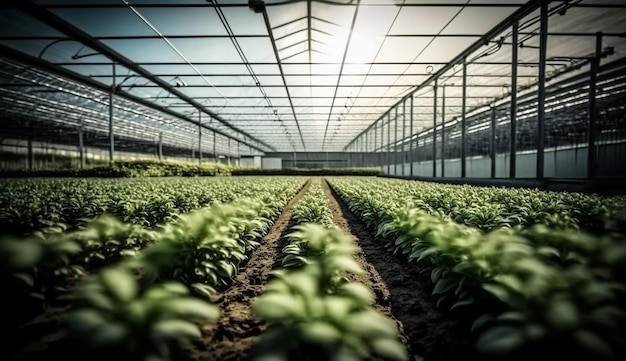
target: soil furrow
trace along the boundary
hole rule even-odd
[[[299,192],[288,204],[269,230],[268,234],[264,236],[260,246],[255,249],[246,263],[234,279],[231,287],[212,296],[210,301],[220,307],[221,314],[217,323],[206,324],[201,327],[203,335],[202,339],[196,342],[190,352],[190,359],[206,361],[224,361],[245,360],[253,344],[268,326],[265,322],[255,317],[252,313],[250,306],[261,293],[270,276],[270,272],[280,257],[280,241],[288,231],[294,204],[307,192],[310,183],[309,179]]]
[[[437,298],[431,294],[433,288],[429,273],[421,272],[420,266],[415,263],[409,263],[386,249],[381,242],[377,241],[360,219],[350,211],[345,203],[325,180],[323,185],[328,191],[331,207],[337,223],[340,227],[345,227],[348,232],[355,236],[362,251],[365,261],[364,267],[370,275],[379,305],[383,310],[389,309],[394,319],[398,319],[403,335],[403,339],[407,344],[412,360],[443,361],[464,359],[474,354],[470,335],[468,334],[467,327],[454,317],[447,315],[436,307]]]

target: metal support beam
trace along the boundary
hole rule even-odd
[[[596,34],[595,43],[595,53],[594,57],[591,61],[590,77],[589,82],[589,100],[588,104],[589,108],[588,137],[588,148],[587,171],[587,178],[592,179],[596,178],[596,149],[595,144],[597,129],[596,125],[598,114],[596,94],[597,90],[597,75],[600,65],[600,61],[602,54],[602,40],[603,36],[600,32]]]
[[[109,121],[108,125],[109,135],[109,160],[112,161],[114,160],[114,129],[113,125],[114,121],[114,105],[113,105],[116,86],[116,65],[113,61],[112,68],[112,81],[111,88],[109,92]]]
[[[289,103],[291,110],[302,145],[304,151],[306,151],[306,146],[295,109],[286,78],[285,73],[279,52],[274,37],[268,14],[264,5],[262,11],[263,18],[272,46],[273,51],[280,74],[282,81],[282,86],[283,86],[289,101]]]
[[[490,40],[506,31],[510,27],[513,22],[518,21],[535,11],[539,7],[541,0],[530,0],[518,7],[516,11],[511,14],[506,18],[488,31],[479,39],[450,61],[445,63],[426,63],[423,65],[443,65],[427,79],[418,85],[408,94],[402,99],[395,104],[390,106],[390,109],[394,107],[407,97],[412,95],[431,84],[435,79],[445,75],[451,68],[484,46]],[[415,65],[418,63],[406,63],[406,65]],[[502,65],[508,65],[510,62],[503,62]],[[488,62],[493,66],[497,62]],[[480,62],[474,62],[471,64],[480,64]],[[398,65],[399,63],[394,63]]]
[[[216,132],[213,132],[213,154],[216,164],[218,161],[218,157],[216,149]]]
[[[142,65],[127,58],[112,48],[97,40],[86,32],[80,29],[49,10],[49,8],[36,4],[29,0],[24,0],[16,3],[16,7],[29,15],[74,39],[78,41],[97,52],[102,54],[110,59],[115,63],[118,63],[156,84],[187,103],[199,109],[237,133],[248,137],[257,143],[271,150],[275,151],[275,149],[261,140],[257,139],[241,129],[233,126],[227,121],[216,114],[206,109],[203,104],[199,103],[179,90],[173,85],[143,68]],[[120,4],[124,7],[128,7],[128,4]],[[265,151],[256,146],[259,151]],[[153,104],[152,107],[157,106]]]
[[[398,108],[396,105],[395,109],[394,128],[394,176],[398,176],[397,172],[398,166],[397,168],[398,160]]]
[[[442,87],[442,98],[441,127],[441,178],[445,177],[445,123],[446,117],[445,119],[446,101],[446,86],[445,83]]]
[[[158,159],[161,160],[163,159],[162,139],[163,132],[159,132],[158,143]]]
[[[490,128],[490,154],[491,166],[490,172],[491,178],[496,178],[496,156],[495,145],[496,123],[496,107],[492,105],[491,107]]]
[[[409,143],[409,155],[408,160],[410,163],[410,176],[414,176],[413,161],[413,142],[412,138],[414,134],[414,110],[413,112],[414,106],[414,97],[412,94],[409,99],[410,99],[410,137],[411,139]]]
[[[199,160],[199,164],[203,163],[202,162],[202,117],[202,113],[199,109],[198,112],[198,148]]]
[[[361,162],[360,166],[363,167],[365,162],[365,158],[364,153],[366,149],[367,137],[367,133],[365,133],[361,138]]]
[[[387,113],[387,164],[387,175],[391,174],[391,160],[389,157],[389,151],[391,148],[391,113]]]
[[[537,99],[537,147],[536,170],[536,177],[539,181],[544,179],[544,147],[545,131],[544,127],[545,123],[546,72],[547,41],[548,21],[548,6],[549,0],[541,0],[540,13],[539,46],[538,88]]]
[[[406,164],[408,160],[408,158],[405,150],[406,138],[406,102],[405,100],[402,104],[402,139],[403,141],[401,149],[402,165],[402,176],[405,176],[406,172]]]
[[[79,168],[81,169],[85,168],[85,154],[83,136],[83,129],[82,120],[81,118],[81,123],[78,127],[78,142],[79,162]]]
[[[436,179],[437,163],[436,159],[437,147],[437,134],[436,130],[437,124],[437,96],[438,82],[438,78],[435,78],[434,82],[433,91],[433,130],[432,135],[433,139],[432,144],[432,157],[433,161],[432,168],[432,177]]]
[[[518,42],[519,23],[515,21],[512,26],[512,50],[511,73],[510,104],[510,134],[509,138],[510,146],[509,157],[510,161],[509,178],[516,178],[516,139],[517,127],[516,123],[517,119],[517,94]]]
[[[463,59],[462,76],[462,95],[461,118],[461,178],[466,178],[466,151],[467,139],[466,132],[467,134],[466,113],[466,103],[467,81],[467,60],[466,58]]]

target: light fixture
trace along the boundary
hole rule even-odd
[[[177,87],[186,87],[187,85],[188,84],[177,76],[174,79],[176,80],[175,85]]]
[[[265,9],[265,4],[263,0],[249,0],[248,3],[249,8],[253,10],[256,13],[262,13]]]

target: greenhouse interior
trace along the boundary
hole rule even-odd
[[[0,281],[7,293],[0,333],[6,337],[0,359],[15,361],[71,360],[250,361],[449,361],[472,358],[488,361],[518,361],[536,358],[613,361],[626,359],[626,88],[626,0],[3,0],[0,6]]]
[[[446,1],[141,1],[38,1],[12,1],[2,9],[1,45],[2,95],[1,99],[3,168],[46,168],[64,166],[85,167],[90,160],[165,159],[233,164],[263,168],[321,168],[376,167],[388,176],[422,178],[537,180],[559,179],[588,180],[626,176],[624,101],[624,3],[620,1]]]

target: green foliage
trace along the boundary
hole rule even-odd
[[[207,176],[227,176],[231,175],[231,167],[220,163],[207,163],[199,164],[195,163],[152,160],[117,160],[105,165],[98,165],[93,167],[81,169],[51,169],[39,170],[17,169],[8,169],[0,170],[0,178],[22,177],[93,177],[116,178],[151,177],[163,177],[180,176],[184,177]]]
[[[314,254],[301,268],[273,271],[274,278],[266,285],[264,294],[252,305],[253,312],[259,317],[269,322],[272,326],[253,347],[252,360],[365,360],[375,355],[387,360],[406,361],[408,356],[403,344],[399,342],[396,325],[373,308],[374,296],[371,291],[361,284],[348,282],[345,274],[363,271],[352,257],[356,250],[347,234],[336,228],[328,228],[318,224],[305,223],[295,226],[291,238],[307,243]]]
[[[381,168],[372,167],[350,168],[293,168],[271,169],[263,169],[251,167],[234,167],[231,171],[232,176],[248,176],[253,175],[268,176],[266,175],[291,176],[379,176],[383,174]]]
[[[116,357],[138,360],[174,360],[178,350],[188,348],[193,340],[199,338],[201,334],[198,323],[202,321],[215,322],[219,316],[219,309],[208,302],[189,296],[187,288],[182,284],[175,282],[168,282],[143,288],[138,282],[137,277],[127,269],[119,267],[104,268],[103,270],[85,279],[78,288],[78,298],[65,318],[65,322],[70,338],[76,347],[75,351],[101,359]]]
[[[389,249],[430,270],[434,296],[439,297],[439,305],[448,309],[467,308],[479,313],[472,328],[477,334],[477,349],[484,354],[533,356],[540,352],[600,359],[613,359],[622,350],[621,341],[626,335],[626,310],[624,306],[626,266],[626,246],[618,222],[617,209],[623,209],[624,198],[603,198],[576,194],[470,187],[456,187],[410,182],[375,180],[349,181],[335,177],[330,182],[350,208],[376,230]],[[564,345],[568,351],[562,352]]]
[[[233,276],[238,272],[240,263],[248,258],[247,254],[259,244],[255,241],[268,231],[271,221],[262,216],[266,204],[260,201],[244,199],[228,204],[217,204],[211,207],[199,209],[177,217],[174,222],[166,224],[158,234],[155,244],[144,251],[140,260],[148,278],[159,280],[179,280],[186,284],[197,285],[198,290],[203,290],[207,293],[213,293],[215,287],[227,285]]]

